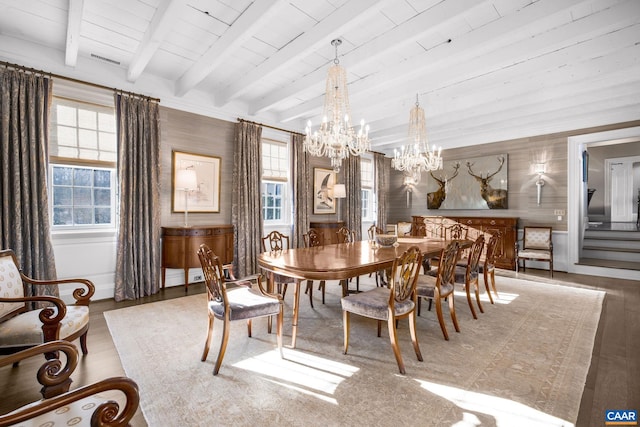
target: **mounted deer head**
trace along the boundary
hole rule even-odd
[[[481,196],[486,202],[489,209],[502,208],[507,208],[507,190],[503,189],[493,189],[489,184],[493,177],[500,172],[503,166],[505,159],[503,156],[498,157],[499,167],[494,173],[487,173],[487,177],[482,177],[482,174],[476,175],[472,170],[473,163],[467,161],[466,164],[468,169],[468,173],[478,181],[480,185],[480,192]]]
[[[456,163],[453,167],[455,173],[449,178],[441,175],[440,178],[436,177],[433,173],[433,171],[429,172],[432,177],[438,184],[439,188],[435,192],[427,193],[427,201],[428,209],[439,209],[446,197],[446,187],[447,183],[454,179],[458,174],[458,170],[460,166],[460,163]]]

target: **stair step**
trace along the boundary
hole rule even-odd
[[[601,259],[608,260],[615,260],[632,262],[636,262],[640,264],[640,251],[626,251],[612,250],[605,248],[604,250],[600,249],[592,249],[583,247],[582,253],[582,257],[587,258]]]
[[[640,254],[640,248],[627,247],[607,246],[599,245],[601,246],[596,246],[583,244],[583,250],[601,251],[610,252],[619,252],[636,253]]]
[[[630,251],[628,252],[640,251],[640,240],[634,241],[628,241],[604,239],[597,239],[585,238],[583,242],[583,248],[609,250]]]
[[[577,264],[581,265],[585,265],[603,267],[623,269],[636,270],[640,270],[640,262],[627,261],[607,260],[592,258],[581,257]]]
[[[592,239],[619,240],[626,241],[640,241],[640,232],[617,231],[605,230],[594,230],[588,229],[589,230],[585,230],[584,237]]]

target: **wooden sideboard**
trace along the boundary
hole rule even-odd
[[[440,221],[461,223],[469,228],[469,236],[472,237],[480,233],[494,234],[499,231],[502,236],[498,244],[497,250],[496,265],[498,268],[515,270],[516,264],[517,218],[511,217],[479,217],[457,216],[412,216],[412,232],[419,229],[419,225],[424,224],[425,219],[432,222]]]
[[[315,229],[318,233],[322,235],[323,240],[324,244],[333,244],[338,243],[337,231],[346,224],[344,221],[311,221],[308,227]]]
[[[166,268],[184,269],[184,275],[185,293],[188,289],[189,269],[201,267],[197,252],[202,243],[207,244],[215,254],[219,256],[223,264],[229,264],[233,262],[234,248],[234,232],[233,225],[214,225],[210,226],[170,227],[162,227],[161,233],[162,241],[162,257],[161,261],[162,275],[162,288],[165,287]]]

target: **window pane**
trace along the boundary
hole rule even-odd
[[[98,149],[97,132],[91,130],[79,129],[79,138],[78,145],[80,148],[91,149]]]
[[[98,224],[110,224],[111,222],[111,209],[109,208],[96,208],[95,211],[95,223]]]
[[[72,185],[73,181],[73,169],[68,167],[53,167],[53,185]]]
[[[77,146],[77,137],[76,128],[72,128],[63,126],[58,126],[57,130],[58,140],[58,145],[61,146],[73,146],[73,147]]]
[[[88,169],[75,169],[74,174],[74,186],[91,186],[92,182],[92,170]]]
[[[72,126],[76,127],[76,109],[74,108],[63,105],[58,105],[56,109],[57,117],[57,123],[64,125]]]
[[[74,206],[88,206],[92,205],[91,194],[91,188],[81,188],[75,187],[73,190],[73,202]]]
[[[68,206],[72,205],[72,187],[54,187],[53,196],[53,202],[54,206]]]
[[[53,225],[73,225],[72,216],[72,209],[67,207],[63,208],[57,207],[53,209]]]
[[[93,224],[92,212],[92,208],[73,208],[74,220],[74,224],[83,225]]]
[[[110,179],[111,175],[109,171],[103,170],[95,170],[94,173],[94,186],[99,187],[110,187],[111,183]]]
[[[84,109],[78,109],[78,127],[88,129],[97,129],[97,112],[91,111]]]
[[[100,130],[104,132],[108,132],[115,133],[115,119],[113,114],[98,113],[98,125]]]
[[[94,205],[97,206],[110,206],[111,200],[111,194],[110,190],[106,189],[95,189],[94,192]]]

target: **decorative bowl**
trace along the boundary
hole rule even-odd
[[[376,243],[382,247],[390,247],[394,245],[397,241],[397,235],[393,234],[377,234],[376,237]]]

